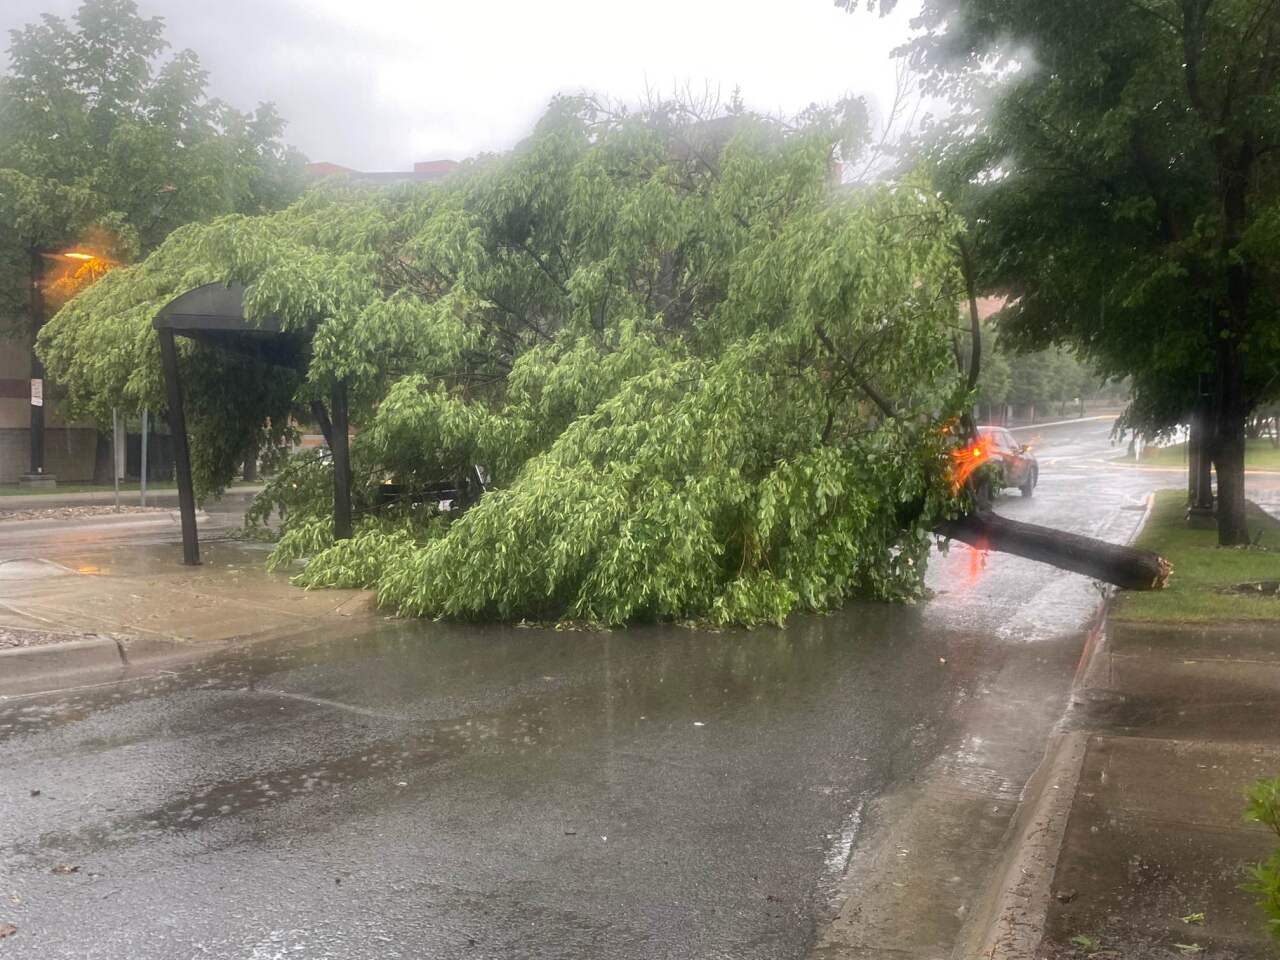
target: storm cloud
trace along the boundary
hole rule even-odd
[[[679,88],[719,91],[725,99],[738,86],[749,107],[791,113],[813,103],[830,103],[848,94],[864,94],[882,113],[894,97],[896,65],[889,52],[907,36],[907,23],[918,4],[909,1],[889,18],[841,12],[828,0],[667,0],[614,4],[590,0],[547,0],[543,2],[436,0],[139,0],[144,14],[164,16],[170,43],[195,50],[210,73],[209,92],[244,110],[272,100],[289,123],[287,138],[312,158],[369,170],[408,169],[415,160],[462,157],[509,147],[526,134],[553,94],[587,91],[626,101]],[[0,0],[0,30],[7,50],[7,31],[48,13],[69,17],[79,0]]]

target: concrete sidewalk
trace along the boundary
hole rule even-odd
[[[75,641],[0,650],[0,696],[27,693],[83,682],[116,679],[170,661],[189,659],[231,645],[302,634],[356,620],[365,621],[378,617],[370,592],[346,590],[305,591],[289,585],[287,574],[265,572],[266,545],[224,540],[202,542],[202,566],[182,566],[176,521],[149,518],[134,525],[132,538],[126,537],[127,523],[112,524],[116,538],[103,542],[97,533],[80,545],[72,537],[0,561],[0,628],[41,632]]]
[[[1086,653],[1065,724],[1023,815],[1020,835],[997,883],[995,919],[984,941],[969,944],[970,955],[1007,960],[1063,960],[1079,958],[1250,960],[1277,956],[1252,896],[1241,890],[1250,866],[1268,857],[1276,841],[1266,828],[1243,821],[1243,791],[1254,781],[1280,771],[1280,623],[1188,626],[1109,623]]]
[[[0,511],[115,504],[116,492],[108,486],[100,490],[27,494],[7,494],[0,497]],[[245,503],[264,488],[263,484],[246,484],[236,485],[228,489],[216,503],[224,501],[232,504]],[[177,506],[178,498],[176,487],[148,488],[146,500],[147,506]],[[120,506],[135,506],[140,504],[140,492],[136,489],[119,491]]]
[[[1245,787],[1280,770],[1280,624],[1268,623],[1189,627],[1114,622],[1095,651],[1073,699],[1073,722],[1087,734],[1087,745],[1057,868],[1041,957],[1086,956],[1081,937],[1124,958],[1198,957],[1243,960],[1276,956],[1276,944],[1266,936],[1263,916],[1240,886],[1247,880],[1247,868],[1269,856],[1276,840],[1265,828],[1242,820]]]

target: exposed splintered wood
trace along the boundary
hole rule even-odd
[[[1009,553],[1081,574],[1127,589],[1150,590],[1164,588],[1172,568],[1168,561],[1153,552],[1109,543],[1096,539],[1007,518],[988,511],[980,511],[942,524],[934,530],[940,535],[961,541],[977,548]]]

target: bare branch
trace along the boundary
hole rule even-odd
[[[886,416],[896,419],[900,416],[893,407],[870,382],[856,375],[857,366],[856,362],[845,356],[834,343],[820,324],[815,324],[815,332],[819,339],[831,354],[838,358],[844,364],[851,379]]]

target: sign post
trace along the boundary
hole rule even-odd
[[[118,428],[119,418],[117,408],[113,407],[112,412],[112,465],[114,496],[114,509],[118,512],[120,507],[119,496],[119,483],[120,465]]]
[[[148,409],[144,408],[141,417],[140,460],[140,505],[146,507],[147,476],[148,468],[148,423],[149,413]]]

